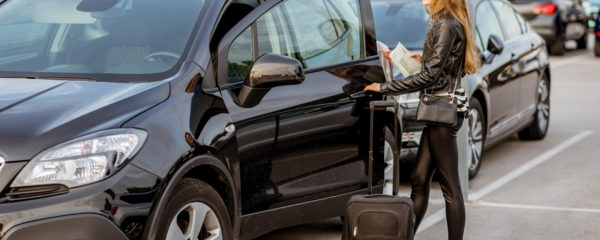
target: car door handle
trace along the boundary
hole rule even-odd
[[[355,99],[367,97],[367,93],[364,91],[361,91],[354,93],[350,95],[350,99]]]

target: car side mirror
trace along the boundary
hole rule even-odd
[[[259,104],[262,99],[272,87],[287,85],[293,85],[302,83],[305,79],[304,70],[302,63],[296,59],[272,53],[268,53],[258,58],[251,68],[250,73],[246,79],[238,95],[238,99],[240,106],[247,108],[253,107]]]
[[[504,46],[503,41],[500,37],[494,34],[491,34],[488,41],[487,50],[494,54],[501,54],[503,50]]]

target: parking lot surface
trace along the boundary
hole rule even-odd
[[[586,50],[572,50],[563,56],[551,58],[551,116],[549,132],[543,141],[522,141],[514,136],[489,149],[485,153],[479,175],[469,183],[469,199],[466,204],[467,220],[464,239],[600,239],[600,124],[598,120],[600,116],[600,59],[593,56],[593,44]],[[257,239],[264,240],[284,239],[295,240],[326,240],[341,239],[342,224],[338,217],[310,224],[275,231]],[[434,239],[447,239],[447,234],[443,199],[437,183],[433,184],[428,212],[416,236],[417,240]],[[410,189],[408,183],[404,181],[402,194],[407,194]],[[570,42],[567,46],[575,44]]]

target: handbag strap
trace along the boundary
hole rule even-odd
[[[454,88],[451,93],[451,99],[450,103],[453,104],[454,104],[455,96],[457,88],[457,86],[459,81],[462,77],[462,73],[464,69],[464,66],[461,65],[464,65],[464,58],[467,56],[463,56],[463,57],[461,60],[459,67],[459,73],[456,78],[455,81]]]

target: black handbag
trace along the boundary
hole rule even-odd
[[[455,100],[455,94],[460,77],[463,74],[458,74],[455,80],[454,88],[449,96],[438,96],[433,94],[433,89],[429,94],[426,88],[421,96],[417,111],[417,121],[421,121],[430,124],[450,127],[454,127],[457,123],[458,118],[457,113],[458,104]]]

